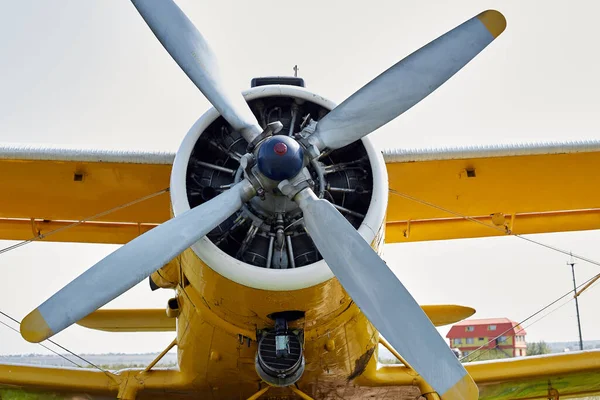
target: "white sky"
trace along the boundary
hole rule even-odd
[[[416,1],[296,1],[208,2],[179,0],[180,5],[212,44],[232,82],[241,90],[248,87],[251,77],[290,74],[297,63],[309,89],[338,102],[406,55],[479,12],[491,7],[503,11],[508,21],[507,31],[464,69],[430,97],[373,135],[380,146],[410,148],[559,140],[600,139],[599,99],[600,81],[596,25],[600,4],[595,1],[497,1],[477,0],[420,2]],[[64,0],[51,2],[0,0],[0,143],[46,143],[79,147],[175,151],[190,126],[210,105],[172,61],[129,2]],[[569,268],[565,265],[567,257],[511,237],[393,245],[385,247],[386,260],[421,304],[455,303],[477,307],[477,317],[508,317],[519,321],[573,287]],[[62,286],[109,253],[117,246],[34,243],[0,256],[3,289],[0,293],[0,309],[20,319]],[[173,334],[109,334],[72,326],[54,339],[76,352],[128,352],[159,351],[172,340]],[[528,340],[577,340],[573,302],[528,328]],[[535,239],[599,260],[598,232],[540,235]],[[146,281],[110,304],[111,308],[164,307],[171,291],[150,292]],[[595,316],[600,290],[594,289],[580,297],[584,339],[600,339],[600,322]],[[0,326],[0,354],[46,352],[38,346],[26,343],[18,335]],[[580,282],[600,271],[596,266],[580,262],[576,267]],[[0,241],[0,248],[13,244]],[[573,196],[578,193],[556,193]]]

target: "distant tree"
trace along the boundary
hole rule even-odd
[[[471,352],[471,353],[463,357],[461,360],[463,362],[484,361],[497,359],[510,358],[511,354],[508,353],[503,350],[498,348],[492,349],[483,349]]]
[[[541,342],[535,342],[529,343],[527,344],[526,353],[527,356],[538,355],[547,354],[551,353],[551,349],[549,345],[545,342],[543,341],[539,341]]]
[[[540,354],[539,352],[539,348],[538,343],[534,342],[532,343],[527,343],[526,354],[527,356]]]

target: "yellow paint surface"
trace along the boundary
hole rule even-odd
[[[30,342],[35,343],[41,342],[51,336],[52,332],[38,309],[35,309],[25,317],[22,321],[20,325],[20,331],[23,338]]]
[[[423,305],[421,307],[432,323],[436,326],[442,326],[452,324],[463,320],[469,317],[475,313],[475,309],[468,307],[453,305]]]
[[[167,316],[165,309],[102,309],[92,313],[77,322],[76,324],[92,329],[115,332],[148,332],[175,331],[176,327],[176,319]]]
[[[494,38],[498,37],[505,29],[507,24],[504,16],[499,12],[495,10],[487,10],[478,15],[477,18],[483,23]]]
[[[394,163],[387,163],[390,188],[413,199],[390,192],[386,224],[386,243],[507,235],[507,231],[519,234],[600,229],[600,186],[592,184],[596,179],[596,172],[600,167],[600,152],[502,157]],[[491,214],[504,214],[504,226],[497,226],[492,220]],[[485,225],[468,220],[461,216],[473,217]],[[476,177],[468,177],[466,170],[474,170]],[[432,204],[440,208],[433,207],[424,203]]]
[[[74,221],[79,221],[157,192],[169,186],[171,165],[155,165],[91,162],[33,161],[0,160],[0,171],[2,190],[5,194],[0,209],[0,239],[24,240],[65,226]],[[165,193],[154,198],[94,219],[94,222],[85,223],[50,237],[46,240],[103,243],[125,243],[170,217],[169,195]],[[83,174],[83,181],[74,181],[75,173]]]

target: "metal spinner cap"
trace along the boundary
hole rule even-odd
[[[276,135],[265,140],[259,148],[257,156],[257,162],[259,171],[268,178],[277,181],[289,179],[295,176],[299,173],[303,166],[304,153],[302,148],[297,141],[288,136],[282,135]]]

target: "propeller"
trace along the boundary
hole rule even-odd
[[[48,338],[94,311],[126,291],[200,239],[239,209],[261,189],[262,182],[280,180],[278,187],[298,204],[303,213],[306,229],[323,257],[344,288],[373,324],[444,400],[476,400],[479,392],[476,385],[405,287],[354,228],[328,201],[318,198],[309,187],[310,174],[302,166],[311,152],[303,152],[301,148],[286,153],[287,149],[295,149],[294,139],[286,136],[274,136],[256,144],[253,156],[242,158],[247,161],[259,158],[253,169],[247,168],[246,173],[259,175],[246,178],[225,192],[138,237],[90,268],[25,317],[21,324],[21,333],[27,341],[38,342]],[[307,142],[319,150],[340,148],[358,140],[406,111],[431,93],[465,65],[504,30],[506,22],[500,12],[489,10],[478,15],[405,58],[363,87],[319,121]],[[263,132],[241,94],[229,91],[220,75],[215,57],[205,40],[183,13],[171,0],[131,0],[134,5],[162,44],[184,71],[234,129],[238,130],[249,143]],[[284,167],[274,168],[274,161],[285,153],[287,157]],[[287,169],[280,177],[278,169]]]
[[[415,300],[386,264],[348,221],[330,202],[319,198],[308,188],[296,195],[295,199],[302,211],[306,228],[317,248],[338,280],[369,320],[403,357],[443,399],[478,399],[477,386],[426,315]]]
[[[315,132],[309,140],[321,150],[325,148],[335,149],[343,147],[365,136],[394,119],[418,103],[434,91],[463,67],[497,37],[506,28],[506,22],[502,14],[494,10],[488,10],[469,20],[431,42],[408,56],[378,76],[352,95],[319,121]]]
[[[221,75],[217,59],[207,42],[193,24],[175,3],[170,0],[132,0],[133,4],[159,41],[190,79],[200,90],[231,126],[242,135],[247,142],[251,143],[262,131],[254,115],[240,93],[231,89]]]
[[[22,336],[29,342],[40,342],[61,331],[130,289],[168,262],[220,224],[241,207],[243,203],[255,195],[254,187],[246,180],[243,180],[211,200],[183,213],[138,237],[117,250],[96,264],[72,281],[24,318],[20,326]]]

